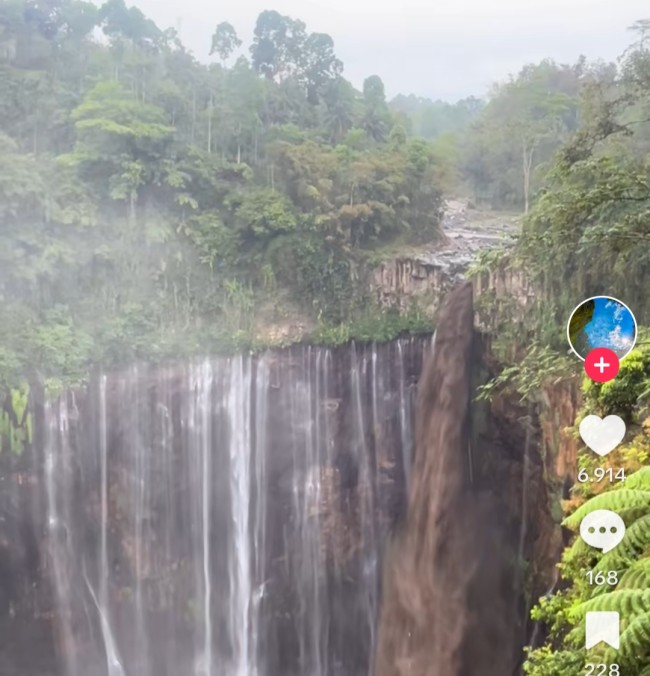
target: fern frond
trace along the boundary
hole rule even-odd
[[[600,561],[594,569],[595,571],[600,572],[612,570],[627,570],[632,564],[633,560],[637,558],[650,544],[650,515],[646,515],[636,521],[630,526],[626,530],[624,537],[620,544],[602,557]]]
[[[565,550],[563,557],[563,561],[567,563],[573,562],[577,559],[591,555],[595,555],[595,550],[584,542],[581,537],[577,537],[569,548]]]
[[[620,488],[617,487],[615,490],[632,489],[637,490],[650,491],[650,466],[646,466],[630,475],[624,482],[620,484]]]
[[[601,509],[613,511],[618,513],[627,510],[639,508],[644,508],[650,512],[650,491],[637,490],[624,488],[623,489],[602,493],[589,500],[571,515],[564,520],[563,525],[574,530],[578,530],[581,522],[589,513]]]
[[[646,614],[650,611],[650,589],[642,590],[622,590],[599,596],[582,603],[571,609],[571,615],[573,619],[580,620],[585,616],[587,612],[616,611],[626,618],[633,618]]]
[[[638,665],[638,661],[642,656],[647,655],[650,647],[650,611],[636,617],[627,627],[620,636],[620,644],[619,653],[623,660],[627,663],[631,662]]]
[[[621,590],[626,589],[637,589],[650,588],[650,558],[642,558],[634,563],[623,575],[618,582],[617,589]]]

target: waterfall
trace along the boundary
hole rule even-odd
[[[202,598],[203,642],[201,657],[195,664],[196,676],[210,676],[213,672],[212,649],[212,615],[211,610],[212,588],[212,577],[210,567],[211,539],[211,454],[212,432],[212,394],[213,374],[211,362],[205,361],[191,372],[191,389],[193,396],[190,424],[191,435],[190,446],[194,447],[193,453],[195,469],[199,470],[196,483],[199,488],[197,495],[200,502],[196,509],[199,514],[200,533],[197,539],[193,555],[197,578],[197,588]]]
[[[251,376],[250,361],[240,357],[231,363],[230,384],[228,390],[227,408],[230,421],[230,445],[229,454],[231,469],[231,498],[234,534],[229,554],[230,584],[231,635],[235,643],[235,652],[233,676],[248,676],[255,670],[250,667],[249,642],[249,606],[251,599],[251,566],[249,522],[250,496],[251,423],[250,400]]]
[[[260,648],[260,624],[259,619],[263,611],[263,604],[267,590],[267,583],[265,567],[266,537],[266,512],[265,487],[268,414],[268,394],[270,379],[269,358],[267,354],[258,361],[255,382],[255,420],[254,461],[253,496],[254,500],[253,509],[253,589],[251,593],[251,635],[249,663],[255,667],[249,676],[259,676],[260,672],[256,667]]]
[[[431,356],[424,370],[419,391],[415,454],[407,515],[387,571],[377,653],[376,676],[398,676],[407,671],[414,676],[443,676],[484,673],[493,668],[491,664],[465,668],[463,644],[468,626],[468,598],[474,572],[467,562],[483,560],[478,543],[480,534],[476,517],[481,513],[472,500],[469,464],[466,459],[469,440],[468,418],[472,396],[473,298],[471,285],[465,283],[448,296],[440,314]],[[486,524],[481,524],[483,533],[487,532]]]
[[[61,447],[60,441],[67,438],[68,426],[68,418],[65,402],[61,402],[61,409],[56,413],[52,410],[52,405],[48,402],[45,407],[46,441],[44,448],[44,467],[48,517],[47,521],[51,562],[51,572],[50,583],[53,589],[61,629],[60,648],[66,676],[78,676],[74,658],[75,647],[70,620],[71,610],[69,602],[71,590],[66,559],[66,537],[68,525],[62,521],[59,511],[59,489],[66,491],[66,485],[58,486],[57,478],[60,474],[59,466],[66,460],[67,450]]]
[[[422,374],[418,389],[416,438],[407,514],[393,543],[385,572],[377,648],[375,676],[451,676],[470,674],[493,676],[520,673],[522,632],[529,610],[523,607],[519,584],[525,531],[526,509],[521,507],[522,482],[513,482],[511,477],[526,477],[532,464],[517,435],[515,443],[502,432],[504,419],[513,420],[511,411],[503,418],[491,407],[480,408],[474,403],[480,340],[474,331],[474,308],[471,284],[460,285],[449,295],[440,311],[432,354]],[[471,441],[475,441],[477,452],[471,454]]]
[[[99,421],[100,488],[101,500],[100,530],[101,534],[99,582],[99,600],[87,577],[85,569],[85,560],[83,564],[85,581],[94,604],[98,611],[108,676],[123,676],[124,672],[111,626],[108,590],[109,575],[107,534],[109,526],[108,501],[109,480],[108,475],[107,432],[106,375],[101,375],[99,385],[99,398],[100,402]],[[139,569],[139,557],[141,542],[138,531],[135,535],[136,563],[136,569]],[[138,578],[136,598],[136,611],[142,608],[139,596],[139,578]],[[136,524],[139,515],[136,506]],[[137,380],[137,371],[134,372]],[[137,622],[137,628],[141,628]]]
[[[416,385],[430,342],[425,336],[376,345],[350,345],[329,349],[304,345],[260,355],[212,359],[162,367],[140,364],[122,372],[97,375],[76,396],[75,413],[71,416],[72,391],[46,403],[40,455],[46,497],[43,518],[46,528],[44,580],[50,589],[57,655],[53,676],[305,676],[368,676],[376,641],[384,544],[406,509],[406,478],[410,461]]]

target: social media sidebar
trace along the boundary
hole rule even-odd
[[[587,299],[578,305],[572,313],[567,326],[567,336],[572,350],[584,363],[584,371],[591,380],[601,384],[610,382],[618,375],[621,363],[633,349],[637,338],[637,323],[631,311],[621,300],[606,296],[598,296]],[[620,578],[615,558],[605,556],[623,544],[626,534],[626,525],[623,516],[612,509],[593,509],[584,515],[579,526],[580,536],[585,544],[604,553],[598,565],[586,573],[587,582],[593,586],[615,590]],[[618,611],[597,603],[585,613],[585,647],[594,657],[585,666],[585,673],[615,676],[622,674],[621,666],[614,661],[602,659],[604,646],[617,652],[620,647],[621,627],[625,620]],[[627,432],[625,420],[615,411],[609,411],[603,418],[595,412],[588,414],[579,424],[579,434],[585,446],[598,456],[604,458],[614,451],[624,440]],[[625,482],[625,468],[609,465],[579,469],[578,478],[579,483]]]

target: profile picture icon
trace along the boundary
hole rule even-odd
[[[567,329],[568,338],[571,348],[583,361],[590,352],[598,348],[605,348],[614,352],[620,360],[624,358],[634,347],[637,336],[637,324],[634,316],[628,307],[620,301],[614,298],[606,296],[597,296],[585,300],[576,307],[570,317]]]

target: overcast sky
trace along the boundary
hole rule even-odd
[[[493,81],[503,79],[526,63],[550,57],[560,62],[574,62],[582,53],[590,59],[614,60],[632,40],[627,28],[637,19],[650,18],[650,4],[641,0],[392,0],[235,0],[228,2],[201,0],[133,0],[135,4],[162,28],[177,27],[184,43],[202,60],[206,58],[213,29],[221,20],[232,23],[248,49],[257,15],[264,9],[273,9],[304,21],[309,31],[330,33],[334,40],[337,54],[345,64],[345,75],[358,88],[367,75],[378,74],[384,81],[389,98],[401,92],[453,101],[469,95],[483,95]]]

